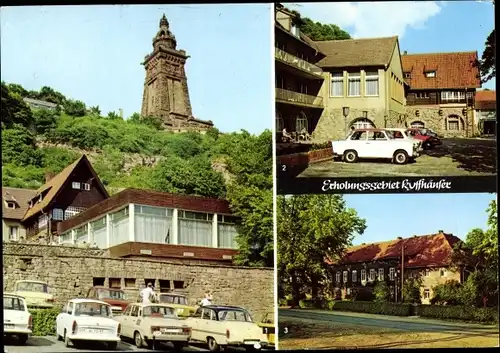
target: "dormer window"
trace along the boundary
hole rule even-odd
[[[6,202],[7,204],[7,208],[12,209],[16,209],[16,203],[13,201],[8,201]]]
[[[411,72],[404,72],[404,78],[406,79],[410,79],[411,77]]]
[[[294,24],[292,24],[291,27],[291,32],[294,36],[299,37],[300,37],[300,29]]]
[[[435,78],[436,76],[436,71],[427,71],[426,73],[425,71],[425,76],[428,78]]]
[[[81,186],[79,182],[72,182],[72,188],[76,190],[80,190],[81,188]]]

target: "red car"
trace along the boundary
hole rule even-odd
[[[430,149],[442,144],[441,140],[435,136],[431,136],[425,133],[422,129],[416,128],[410,128],[406,130],[408,134],[414,138],[422,141],[422,147],[425,149]]]
[[[101,286],[94,286],[88,290],[86,297],[87,298],[100,300],[107,303],[111,305],[112,312],[115,314],[121,314],[125,309],[132,301],[126,299],[124,291],[120,289],[114,288],[108,288]]]

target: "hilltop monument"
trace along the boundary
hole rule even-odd
[[[192,116],[192,112],[184,64],[189,57],[184,50],[177,50],[177,42],[169,27],[169,23],[164,13],[159,24],[159,29],[153,40],[153,52],[146,56],[143,64],[146,71],[141,116],[154,116],[162,119],[164,129],[177,132],[188,131],[197,131],[202,132],[213,126],[213,122],[196,119]]]

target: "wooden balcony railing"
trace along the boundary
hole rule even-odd
[[[276,88],[276,100],[287,102],[295,104],[312,105],[314,106],[323,107],[323,98],[321,97],[309,95],[288,90],[279,88]]]
[[[322,73],[323,72],[321,68],[315,65],[297,57],[278,48],[275,48],[275,58],[280,60],[290,65],[308,72],[316,76],[321,77]]]

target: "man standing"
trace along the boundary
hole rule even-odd
[[[207,306],[212,304],[211,299],[211,295],[209,293],[205,293],[204,299],[202,300],[200,305],[203,306]]]
[[[154,294],[154,290],[153,286],[151,282],[150,281],[147,285],[147,287],[142,290],[141,293],[142,300],[143,304],[150,304],[152,303],[151,298],[152,298]]]

